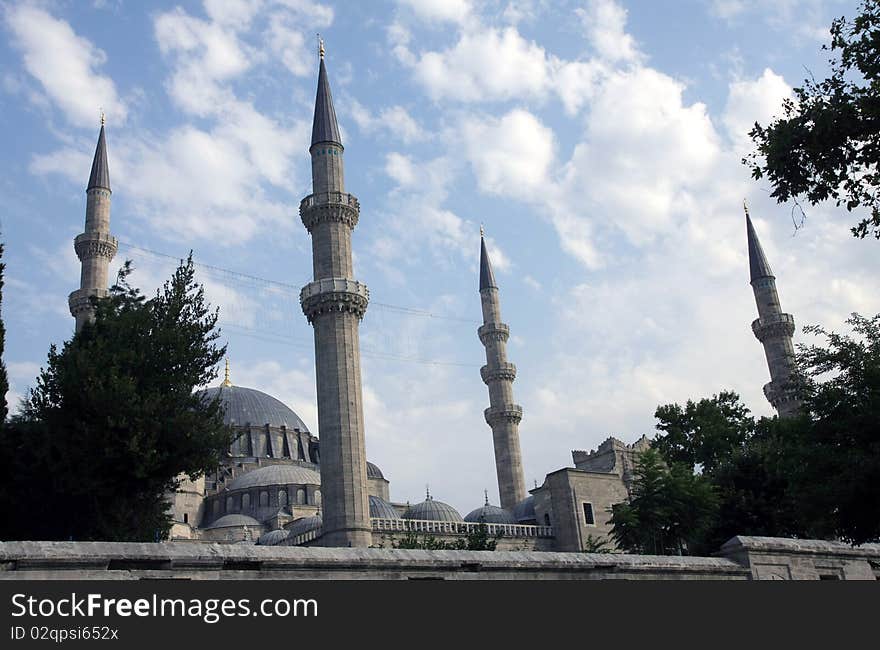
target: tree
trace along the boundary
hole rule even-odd
[[[799,368],[806,378],[805,407],[810,417],[810,426],[805,430],[804,443],[799,446],[800,455],[793,463],[793,479],[796,489],[803,495],[801,513],[806,519],[825,523],[825,531],[853,543],[880,540],[880,314],[867,318],[854,313],[846,322],[852,327],[853,336],[831,332],[817,326],[806,326],[803,331],[825,338],[825,345],[800,346],[798,356]]]
[[[757,181],[765,177],[772,186],[771,195],[780,203],[804,197],[813,206],[829,199],[851,211],[862,209],[870,213],[851,229],[855,237],[864,238],[869,232],[880,239],[880,97],[880,1],[862,0],[857,17],[851,21],[841,16],[831,24],[831,43],[822,47],[831,52],[831,74],[825,80],[806,79],[802,87],[794,89],[795,98],[783,101],[783,116],[764,128],[756,122],[749,134],[757,150],[743,159]]]
[[[655,440],[652,446],[658,450],[669,463],[683,463],[693,469],[698,465],[705,472],[710,474],[735,451],[743,448],[754,428],[754,420],[736,393],[729,391],[723,391],[709,399],[703,398],[698,402],[688,401],[683,409],[678,403],[659,406],[654,414],[658,421],[656,428],[665,433]]]
[[[9,388],[7,371],[3,359],[3,355],[5,348],[5,326],[0,316],[0,428],[1,430],[8,414],[8,406],[6,400],[6,394]],[[2,242],[0,242],[0,305],[2,305],[2,290],[4,283],[4,279],[5,265],[2,261],[4,249]]]
[[[224,424],[220,398],[208,401],[193,391],[213,379],[226,347],[218,347],[217,313],[206,304],[202,287],[196,283],[191,255],[150,301],[128,283],[131,266],[126,262],[108,298],[94,301],[96,317],[59,350],[52,345],[47,364],[24,402],[22,414],[0,442],[1,455],[17,458],[6,483],[14,493],[3,506],[13,512],[1,523],[3,539],[21,539],[24,534],[37,539],[153,540],[166,537],[170,526],[166,493],[176,488],[178,475],[196,476],[216,468],[232,434]]]
[[[713,487],[705,477],[693,473],[692,469],[683,463],[666,464],[657,450],[650,449],[641,453],[637,459],[630,501],[612,506],[611,535],[619,547],[630,552],[653,554],[692,554],[702,550],[705,537],[716,521],[718,504]]]

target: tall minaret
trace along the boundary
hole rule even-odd
[[[324,63],[324,48],[321,40],[319,72],[311,145],[313,193],[302,200],[300,207],[301,218],[312,238],[314,280],[302,289],[300,296],[303,311],[314,328],[319,431],[320,437],[323,526],[322,544],[326,546],[369,546],[371,542],[366,469],[365,441],[359,346],[359,324],[367,308],[369,293],[365,285],[353,279],[351,235],[359,216],[359,203],[354,196],[345,192],[342,145]]]
[[[117,240],[109,232],[111,194],[109,178],[109,171],[105,137],[104,116],[101,115],[101,126],[86,193],[87,199],[85,227],[84,232],[76,237],[74,243],[75,250],[81,262],[81,281],[80,288],[69,295],[69,309],[76,322],[76,332],[80,331],[85,323],[94,319],[94,310],[91,304],[91,296],[104,297],[108,295],[108,266],[118,250]]]
[[[792,316],[782,311],[775,283],[775,279],[755,231],[747,208],[744,204],[746,218],[747,236],[750,271],[750,282],[752,286],[759,316],[752,324],[752,329],[756,337],[763,345],[772,380],[764,386],[765,396],[781,417],[794,415],[802,405],[796,396],[794,380],[796,369],[792,336],[795,330],[795,324]]]
[[[501,507],[509,510],[526,497],[526,493],[519,440],[518,425],[522,418],[522,407],[514,403],[512,385],[516,375],[516,366],[507,360],[506,343],[509,337],[509,327],[501,321],[499,294],[481,229],[480,282],[479,286],[484,324],[478,330],[478,335],[486,350],[487,364],[481,368],[481,376],[489,391],[490,407],[483,413],[492,430]]]

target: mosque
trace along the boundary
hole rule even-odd
[[[430,494],[415,504],[392,499],[389,481],[378,465],[366,460],[358,327],[369,303],[369,289],[353,277],[351,234],[359,218],[359,201],[344,188],[344,154],[321,45],[311,147],[313,193],[301,200],[300,216],[312,239],[314,279],[302,289],[300,297],[304,314],[314,329],[320,441],[291,407],[261,391],[232,384],[228,363],[222,385],[201,391],[208,399],[218,395],[225,406],[225,422],[237,433],[219,469],[194,481],[183,477],[177,491],[169,497],[173,540],[269,545],[388,546],[410,533],[455,539],[484,524],[491,536],[499,536],[498,549],[582,551],[597,540],[610,540],[610,507],[629,498],[637,455],[651,445],[645,436],[629,445],[611,437],[593,451],[572,451],[573,465],[547,474],[542,484],[526,491],[518,431],[523,412],[512,396],[517,367],[507,359],[506,344],[511,330],[501,319],[500,293],[481,232],[479,284],[483,321],[477,333],[487,352],[481,375],[490,395],[484,418],[492,431],[500,504],[493,505],[487,500],[464,516]],[[108,296],[108,265],[117,252],[118,242],[110,233],[111,184],[103,118],[88,184],[85,229],[73,242],[82,267],[80,288],[68,296],[77,331],[93,316],[92,297]],[[800,408],[792,387],[794,319],[781,309],[773,275],[746,210],[746,225],[751,281],[759,316],[752,324],[753,333],[764,346],[771,377],[763,392],[782,417]]]

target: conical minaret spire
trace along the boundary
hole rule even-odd
[[[94,319],[93,297],[104,297],[108,295],[108,274],[109,264],[117,252],[118,242],[109,232],[111,194],[104,119],[102,114],[101,125],[86,192],[87,197],[85,229],[74,241],[75,250],[81,262],[81,281],[80,288],[70,294],[68,302],[71,314],[76,319],[76,332],[80,331],[85,323]]]
[[[359,219],[359,203],[354,196],[345,192],[344,181],[343,150],[324,61],[322,42],[311,147],[313,192],[300,203],[300,216],[312,239],[314,281],[303,287],[300,296],[302,309],[314,329],[319,428],[321,441],[321,469],[323,524],[322,544],[326,546],[369,546],[371,542],[366,469],[365,440],[359,346],[359,324],[365,313],[369,298],[367,287],[354,279],[351,245],[352,232]]]
[[[752,329],[756,337],[763,345],[772,381],[764,386],[764,393],[770,403],[782,417],[793,415],[800,409],[801,404],[796,395],[796,367],[792,337],[795,330],[795,324],[792,316],[782,311],[775,283],[775,279],[754,228],[746,205],[744,204],[750,272],[750,283],[752,287],[758,311],[759,318],[752,322]]]
[[[481,228],[480,281],[479,286],[484,324],[478,329],[478,335],[486,350],[487,364],[481,368],[481,375],[489,390],[490,406],[484,413],[486,421],[492,430],[501,507],[510,510],[526,496],[518,429],[522,416],[522,407],[514,403],[512,385],[516,375],[516,366],[507,360],[506,343],[509,337],[509,327],[501,321],[499,291],[497,286]]]

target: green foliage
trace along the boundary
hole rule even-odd
[[[59,350],[52,345],[47,364],[24,403],[22,414],[0,439],[0,456],[17,459],[4,478],[9,489],[2,507],[9,514],[0,525],[2,539],[153,540],[166,537],[170,526],[165,494],[176,487],[180,473],[193,477],[216,468],[232,434],[223,424],[220,400],[205,401],[192,391],[216,377],[215,367],[226,351],[216,344],[220,332],[215,329],[218,316],[205,302],[202,286],[197,285],[191,256],[149,301],[127,282],[132,268],[126,262],[108,298],[95,301],[95,322],[86,326]]]
[[[673,463],[667,466],[658,451],[650,449],[641,453],[636,463],[630,501],[612,507],[612,536],[619,547],[630,552],[653,554],[692,554],[702,550],[701,544],[717,519],[718,500],[713,487],[705,477],[694,474],[690,467],[682,463]]]
[[[447,541],[438,539],[432,535],[424,534],[420,535],[414,530],[407,530],[405,535],[401,539],[391,538],[392,548],[399,549],[448,550],[492,551],[496,550],[498,540],[502,537],[502,532],[490,538],[488,527],[483,521],[478,526],[472,530],[465,529],[465,536]]]
[[[610,541],[606,538],[589,534],[583,543],[583,553],[599,553],[604,554],[613,552]]]
[[[870,213],[851,229],[854,235],[863,239],[869,232],[880,239],[880,80],[880,1],[862,0],[856,19],[838,18],[831,25],[831,43],[822,48],[831,52],[829,76],[825,80],[806,79],[802,87],[794,89],[795,98],[786,100],[782,107],[783,116],[766,127],[756,124],[749,134],[756,145],[756,151],[743,159],[756,180],[766,178],[773,188],[771,194],[780,203],[802,197],[814,205],[829,199],[850,211],[862,209]]]

